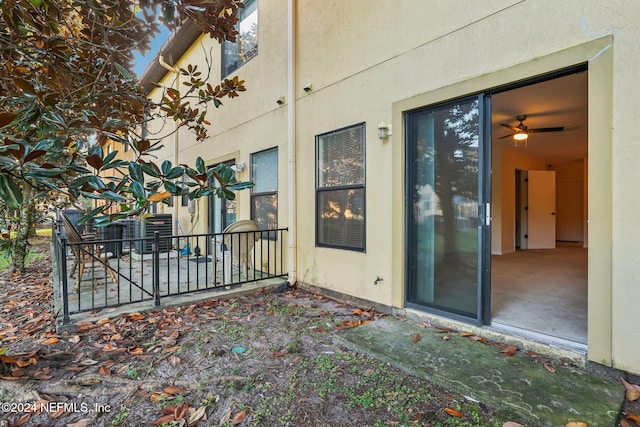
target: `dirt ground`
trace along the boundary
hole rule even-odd
[[[333,343],[333,336],[341,330],[377,320],[382,315],[369,308],[349,306],[322,296],[295,289],[276,294],[266,291],[223,299],[210,299],[192,304],[95,320],[91,316],[61,333],[56,333],[52,308],[50,259],[47,255],[22,276],[0,275],[0,426],[140,426],[144,425],[261,426],[501,426],[508,421],[524,422],[514,414],[500,412],[414,377],[365,355],[344,350]],[[48,252],[48,240],[43,240],[34,249]]]

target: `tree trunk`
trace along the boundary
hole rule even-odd
[[[25,271],[25,263],[27,252],[29,232],[33,224],[34,212],[35,207],[34,202],[31,197],[33,190],[32,186],[27,181],[23,185],[23,202],[20,206],[20,212],[17,227],[17,234],[13,244],[12,257],[12,270],[21,273]]]

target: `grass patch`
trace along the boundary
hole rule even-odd
[[[44,258],[44,254],[41,253],[29,252],[26,257],[25,264],[27,265],[33,262],[41,260]],[[11,257],[0,256],[0,271],[8,270],[12,265],[12,261]]]

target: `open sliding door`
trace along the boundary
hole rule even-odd
[[[487,170],[490,157],[488,139],[482,134],[490,128],[484,123],[489,116],[490,98],[479,95],[405,113],[406,139],[406,225],[406,264],[407,305],[479,322],[488,320],[484,307],[488,307],[488,291],[483,285],[488,277],[490,212]]]

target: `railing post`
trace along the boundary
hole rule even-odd
[[[156,307],[161,305],[160,298],[160,258],[160,253],[159,249],[160,237],[159,231],[154,231],[154,238],[152,246],[152,254],[153,284],[154,304]]]
[[[58,261],[60,264],[60,272],[62,283],[62,290],[63,312],[63,325],[69,325],[70,323],[69,307],[68,292],[68,284],[67,265],[66,261],[67,247],[67,243],[66,238],[60,239],[60,246],[56,249],[58,249]]]

